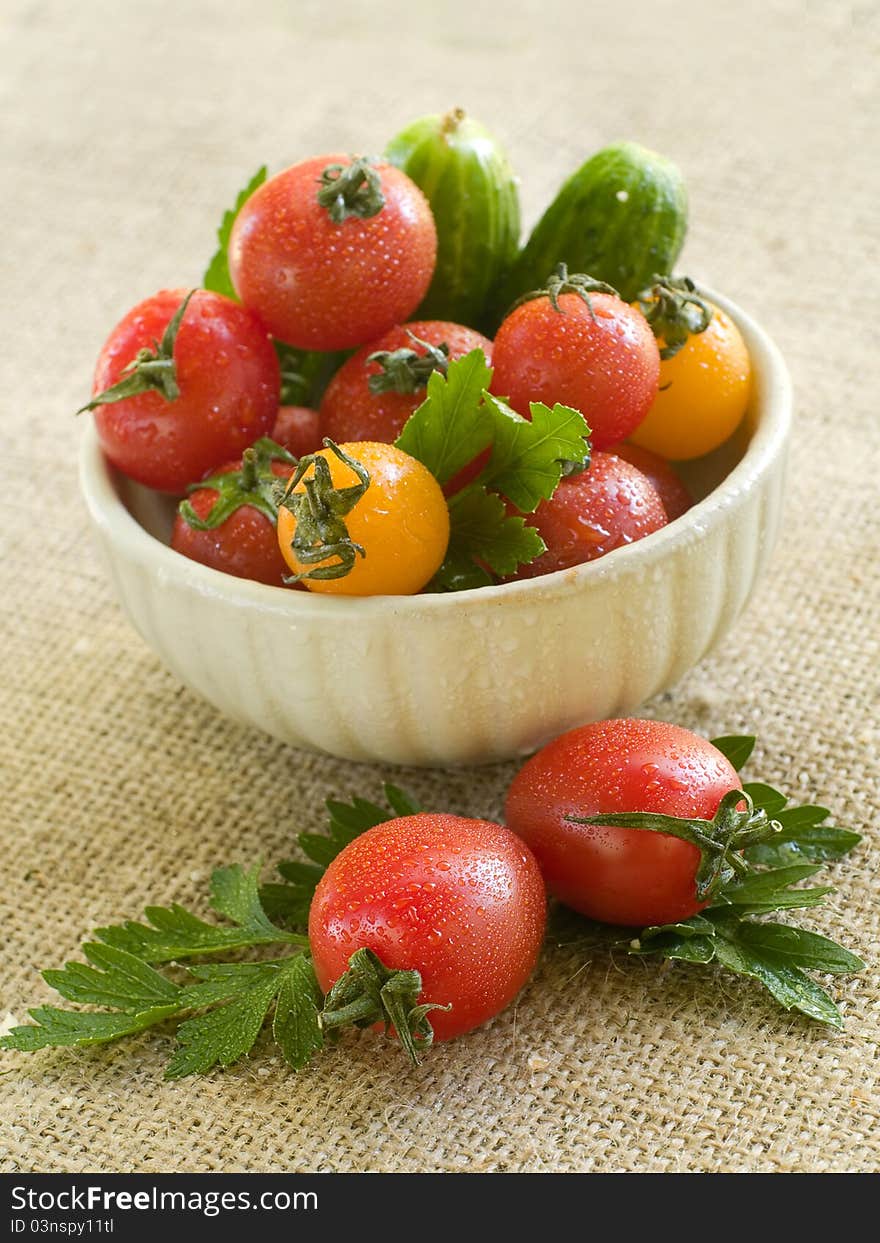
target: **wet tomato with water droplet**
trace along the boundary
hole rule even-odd
[[[271,434],[271,438],[298,458],[303,457],[320,450],[323,444],[324,433],[322,429],[320,414],[315,410],[307,407],[293,406],[280,406]]]
[[[608,449],[608,453],[620,458],[634,466],[651,482],[661,499],[669,522],[671,522],[684,514],[694,503],[693,498],[671,464],[661,456],[637,445],[627,442],[621,442]]]
[[[455,1037],[490,1019],[512,1001],[530,976],[538,956],[545,929],[546,905],[544,884],[533,855],[521,839],[499,824],[445,814],[421,814],[392,820],[360,835],[335,858],[319,882],[310,911],[309,938],[319,984],[325,992],[346,971],[351,955],[360,948],[370,948],[388,968],[418,970],[424,982],[420,1002],[451,1005],[450,1011],[431,1011],[430,1020],[438,1041]]]
[[[731,436],[745,416],[750,393],[751,367],[748,349],[738,328],[720,308],[713,306],[709,326],[704,332],[690,336],[680,352],[661,363],[658,393],[644,420],[631,435],[636,444],[672,460],[689,460],[711,452]]]
[[[369,486],[345,518],[347,534],[360,549],[349,572],[339,578],[303,578],[306,587],[312,592],[356,596],[413,594],[421,590],[438,570],[445,555],[449,539],[449,512],[438,482],[422,463],[394,446],[373,442],[356,442],[338,446],[368,472]],[[308,574],[316,568],[314,563],[301,561],[296,547],[297,517],[282,503],[278,516],[277,535],[282,555],[293,574]],[[353,468],[342,461],[332,450],[325,449],[315,456],[326,460],[334,489],[343,489],[356,486],[359,480]],[[316,465],[311,464],[293,493],[303,493],[315,475]],[[335,553],[320,565],[334,563]]]
[[[351,211],[334,220],[331,203],[321,205],[322,174],[345,170],[355,163],[350,156],[337,154],[313,158],[286,169],[267,181],[247,200],[236,219],[228,247],[232,282],[243,304],[256,312],[275,336],[298,349],[341,350],[370,341],[408,318],[425,295],[434,270],[437,243],[436,226],[426,197],[405,173],[386,163],[368,161],[371,176],[375,175],[380,196],[368,205],[369,186],[352,184]]]
[[[250,505],[243,505],[216,527],[205,529],[194,528],[177,512],[172,530],[171,547],[193,560],[234,576],[282,587],[289,571],[278,544],[276,524],[258,509]],[[220,495],[215,488],[203,487],[193,492],[188,499],[197,517],[203,521],[208,518]],[[274,462],[271,470],[280,478],[288,477],[294,468],[290,464]],[[211,478],[241,471],[242,461],[235,461],[221,468]]]
[[[677,725],[648,720],[616,719],[580,727],[558,737],[528,761],[513,780],[506,802],[506,823],[533,849],[550,893],[580,913],[604,922],[639,927],[676,922],[693,916],[703,905],[696,899],[695,878],[701,854],[695,845],[668,835],[643,830],[581,825],[568,821],[567,816],[588,817],[605,813],[640,811],[711,820],[726,792],[741,788],[739,776],[726,757],[708,741]]]
[[[527,524],[536,527],[548,549],[531,563],[520,567],[516,577],[527,578],[577,566],[644,537],[666,525],[667,516],[657,491],[647,477],[633,466],[615,455],[594,452],[589,469],[562,480],[551,499],[541,502],[534,514],[526,516]]]
[[[194,292],[178,329],[173,354],[179,397],[170,401],[159,391],[147,391],[99,407],[93,412],[99,439],[107,458],[123,473],[152,488],[179,494],[189,485],[236,456],[271,429],[278,411],[280,380],[278,359],[265,327],[250,311],[221,295],[201,290]],[[140,351],[153,349],[186,296],[186,290],[165,290],[138,304],[117,324],[100,351],[92,389],[96,396],[119,382]]]
[[[581,411],[591,428],[593,449],[602,449],[630,435],[645,418],[657,394],[660,365],[659,350],[650,327],[642,313],[614,295],[599,293],[590,295],[590,306],[575,293],[563,293],[558,299],[559,310],[554,309],[548,296],[536,297],[513,310],[502,323],[494,340],[492,392],[507,397],[516,411],[528,418],[530,402],[562,403]]]
[[[358,350],[333,376],[324,394],[321,405],[324,434],[336,441],[374,441],[394,443],[413,411],[425,401],[428,375],[419,376],[413,392],[404,391],[403,385],[395,387],[385,368],[387,387],[377,393],[370,390],[370,379],[383,375],[383,368],[378,361],[369,361],[372,355],[410,349],[418,356],[424,357],[428,354],[421,342],[437,347],[446,345],[450,360],[459,359],[475,349],[481,349],[490,365],[492,360],[492,342],[472,328],[446,321],[417,321],[398,325],[378,339]]]

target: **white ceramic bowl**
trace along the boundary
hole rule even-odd
[[[347,599],[271,587],[222,574],[177,554],[167,546],[173,514],[171,502],[119,475],[106,463],[90,423],[82,445],[80,482],[120,600],[132,623],[174,675],[225,713],[294,745],[354,760],[429,765],[482,763],[522,754],[577,723],[633,712],[648,697],[672,685],[711,648],[737,619],[772,551],[780,521],[791,404],[790,383],[780,353],[759,326],[726,299],[708,292],[735,319],[750,349],[754,378],[750,411],[735,438],[691,468],[687,479],[699,503],[664,529],[592,563],[530,580],[454,594]]]

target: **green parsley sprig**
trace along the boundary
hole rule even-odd
[[[500,398],[488,392],[493,373],[480,349],[450,363],[445,376],[436,370],[428,377],[426,398],[408,420],[395,444],[424,464],[443,486],[488,449],[490,458],[476,478],[449,499],[451,531],[446,559],[428,589],[450,591],[486,585],[514,573],[519,565],[528,564],[547,549],[537,530],[527,524],[522,515],[534,512],[542,500],[551,498],[563,475],[588,467],[590,454],[589,428],[581,412],[558,403],[551,408],[541,403],[530,403],[531,420],[522,417]]]
[[[627,941],[617,942],[630,954],[703,964],[714,962],[731,972],[756,979],[786,1010],[796,1010],[815,1020],[841,1029],[844,1020],[831,997],[807,972],[849,974],[861,971],[866,965],[855,953],[814,932],[761,918],[772,913],[820,906],[833,890],[831,886],[795,887],[818,873],[822,864],[842,858],[860,842],[860,834],[825,823],[830,814],[827,809],[813,805],[789,807],[787,797],[765,783],[743,783],[743,789],[752,807],[742,817],[764,814],[773,827],[766,839],[746,846],[738,856],[736,868],[729,869],[701,913],[680,923],[646,928]],[[751,754],[756,740],[751,736],[724,736],[712,741],[739,772]],[[660,831],[659,821],[668,818],[624,814],[593,817],[597,821],[650,831]],[[691,826],[715,826],[716,822],[677,820],[683,837]],[[659,823],[653,830],[648,823],[654,818]]]
[[[237,865],[217,869],[211,877],[210,905],[224,923],[209,923],[179,905],[146,908],[145,919],[99,928],[82,949],[85,960],[43,972],[44,980],[67,1000],[88,1010],[41,1006],[29,1011],[34,1023],[15,1027],[0,1040],[3,1050],[31,1051],[57,1046],[88,1047],[177,1022],[177,1045],[165,1072],[169,1079],[228,1066],[248,1054],[267,1024],[287,1064],[300,1070],[343,1026],[367,1027],[380,1020],[397,1031],[413,1061],[433,1039],[427,1007],[417,1002],[422,987],[417,972],[388,970],[369,950],[353,954],[348,971],[324,999],[315,978],[304,932],[315,887],[332,859],[362,832],[393,817],[417,814],[420,805],[395,785],[384,786],[387,807],[356,796],[350,803],[328,799],[328,832],[298,834],[297,845],[304,858],[278,864],[281,881],[259,885],[260,864],[248,870]],[[774,819],[773,836],[742,851],[742,866],[734,869],[702,913],[678,924],[646,928],[616,944],[631,954],[721,967],[760,982],[781,1006],[839,1029],[844,1021],[831,996],[808,973],[849,974],[865,968],[856,954],[816,932],[762,918],[770,913],[820,906],[832,889],[827,885],[798,887],[825,863],[841,859],[859,843],[861,835],[826,823],[830,812],[820,806],[790,806],[785,796],[766,784],[745,783],[752,805]],[[739,770],[752,752],[754,737],[728,736],[713,741]],[[271,948],[288,954],[259,961],[185,962],[180,961]]]
[[[358,797],[349,804],[328,799],[329,825],[327,834],[299,834],[298,844],[311,863],[291,862],[278,865],[286,883],[259,886],[260,863],[247,870],[238,865],[216,869],[210,881],[210,907],[227,922],[210,924],[178,904],[146,907],[144,922],[132,921],[97,929],[81,949],[87,962],[68,962],[62,969],[43,971],[44,980],[67,1001],[99,1010],[75,1010],[43,1005],[28,1011],[34,1023],[15,1027],[0,1040],[0,1048],[30,1052],[49,1047],[88,1047],[177,1022],[177,1046],[165,1071],[169,1080],[228,1066],[249,1053],[267,1022],[287,1064],[299,1070],[345,1025],[364,1026],[380,1020],[394,1026],[413,1062],[433,1038],[426,1007],[416,1004],[422,985],[417,971],[390,971],[365,952],[353,955],[349,971],[336,984],[324,1002],[307,949],[304,932],[314,888],[329,863],[356,835],[395,816],[415,814],[419,806],[395,786],[385,786],[390,810]],[[190,964],[176,970],[182,981],[156,968],[164,963],[173,968],[179,961],[270,947],[293,951],[281,959]],[[367,996],[371,1000],[348,1015],[340,1007]],[[280,916],[287,927],[272,921]]]

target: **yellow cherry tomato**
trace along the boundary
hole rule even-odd
[[[680,351],[671,358],[661,362],[658,393],[646,417],[629,439],[638,445],[671,460],[687,460],[701,456],[715,449],[730,437],[740,423],[748,403],[751,370],[747,348],[737,327],[723,311],[713,305],[711,321],[705,331],[691,336]]]
[[[448,506],[439,484],[422,463],[390,444],[369,442],[341,444],[338,449],[359,464],[370,478],[367,488],[342,519],[352,544],[360,547],[348,556],[352,568],[340,577],[304,577],[302,581],[313,592],[358,596],[388,594],[414,594],[424,587],[440,567],[447,549],[450,528]],[[297,529],[297,517],[283,505],[279,508],[278,537],[282,555],[293,573],[309,575],[319,568],[337,565],[346,557],[337,555],[314,562],[301,559],[293,545]],[[333,489],[356,489],[364,483],[355,470],[339,458],[333,450],[327,447],[314,456],[326,459]],[[292,492],[305,493],[307,483],[315,478],[315,466],[313,462]]]

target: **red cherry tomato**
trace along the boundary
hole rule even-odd
[[[422,299],[432,278],[438,237],[430,207],[422,192],[403,172],[384,162],[371,164],[335,154],[312,158],[285,170],[264,183],[245,203],[235,222],[229,245],[229,264],[233,284],[244,305],[256,312],[275,336],[297,348],[325,350],[344,349],[377,339],[396,323],[404,322]]]
[[[321,418],[318,412],[310,408],[297,406],[280,406],[270,438],[298,458],[317,452],[323,447],[323,438],[325,434],[322,430]]]
[[[670,522],[681,516],[694,504],[693,499],[685,485],[679,477],[670,463],[659,455],[632,443],[624,442],[612,446],[608,452],[630,463],[646,476],[658,493]]]
[[[660,365],[659,351],[651,329],[641,312],[615,296],[602,293],[590,294],[590,308],[577,293],[562,293],[558,298],[559,311],[555,310],[548,296],[536,297],[513,310],[499,327],[494,343],[492,392],[508,397],[514,408],[528,418],[530,402],[563,403],[581,411],[591,428],[593,448],[602,449],[627,436],[643,421],[657,394]]]
[[[532,854],[516,836],[497,824],[442,814],[421,814],[389,821],[360,835],[335,858],[318,884],[310,911],[309,939],[319,985],[326,992],[346,970],[352,953],[361,948],[371,949],[389,969],[417,969],[424,983],[420,1003],[451,1004],[451,1011],[432,1011],[429,1017],[438,1041],[469,1031],[501,1011],[522,988],[535,966],[544,932],[546,902],[543,882]]]
[[[173,358],[179,395],[174,401],[153,390],[97,407],[94,414],[99,439],[107,457],[121,471],[149,487],[179,494],[191,483],[237,455],[272,428],[278,408],[280,380],[278,360],[265,328],[251,312],[215,292],[195,291],[187,307],[174,343]],[[162,335],[186,296],[185,290],[162,291],[133,308],[113,329],[98,358],[92,391],[97,395],[114,386],[141,350],[151,350]]]
[[[667,517],[660,498],[652,484],[640,471],[614,454],[594,453],[588,470],[561,480],[552,498],[541,502],[534,513],[526,516],[527,523],[537,528],[548,549],[534,561],[519,568],[516,578],[528,578],[575,566],[602,556],[614,549],[638,540],[666,525]]]
[[[447,345],[451,361],[460,358],[475,349],[482,349],[490,365],[492,360],[492,342],[475,330],[455,323],[441,321],[419,321],[396,326],[379,339],[357,351],[340,369],[330,381],[321,403],[321,415],[326,435],[335,441],[374,441],[394,443],[411,413],[425,400],[428,371],[416,374],[413,381],[417,386],[414,391],[395,391],[393,372],[376,361],[368,362],[372,354],[407,350],[420,358],[427,358],[427,351],[418,341],[437,347]],[[388,387],[379,392],[370,391],[370,378],[381,376]],[[411,369],[405,369],[400,381],[401,388],[414,373]]]
[[[192,527],[179,512],[175,517],[170,546],[191,559],[237,577],[282,587],[289,572],[279,547],[275,523],[252,505],[242,505],[217,527],[205,530]],[[217,489],[201,488],[190,494],[189,501],[199,520],[206,520],[219,496]],[[288,477],[294,468],[289,464],[278,462],[272,464],[272,473],[281,478]],[[238,461],[223,466],[215,475],[229,475],[241,471],[242,463]]]
[[[697,900],[695,881],[701,851],[688,841],[650,831],[574,824],[565,817],[644,810],[679,817],[712,819],[725,792],[742,787],[736,770],[711,743],[681,727],[657,721],[626,719],[604,721],[572,730],[547,745],[523,766],[510,787],[506,805],[506,822],[533,850],[550,892],[567,905],[592,918],[614,924],[646,926],[685,920],[705,906]]]

